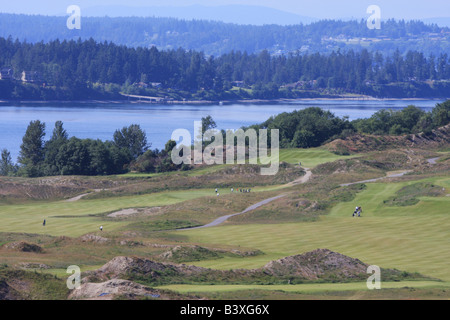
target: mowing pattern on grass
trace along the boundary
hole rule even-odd
[[[280,161],[285,162],[292,164],[297,164],[301,163],[301,166],[311,168],[313,168],[320,164],[334,161],[340,159],[345,159],[355,157],[355,155],[349,156],[338,155],[327,150],[323,148],[315,148],[303,149],[297,148],[299,149],[280,149]]]
[[[440,160],[432,164],[425,160],[437,156],[429,152],[397,150],[364,155],[358,158],[339,156],[318,148],[305,150],[281,150],[281,159],[292,164],[282,166],[281,174],[273,181],[264,180],[253,167],[229,166],[205,168],[185,173],[131,177],[102,177],[95,185],[108,185],[110,189],[75,202],[60,200],[14,202],[0,206],[0,257],[5,264],[20,268],[45,268],[39,272],[52,273],[49,277],[26,282],[31,285],[45,280],[54,288],[51,294],[36,291],[27,297],[64,297],[65,291],[58,287],[66,283],[52,275],[65,276],[65,268],[71,264],[82,265],[83,271],[94,270],[115,257],[139,256],[139,264],[132,258],[131,265],[137,268],[144,266],[145,272],[133,275],[128,272],[120,273],[146,284],[181,283],[272,283],[282,283],[287,291],[296,286],[286,286],[287,281],[346,281],[350,276],[333,272],[334,260],[324,268],[311,256],[301,254],[321,248],[326,248],[371,264],[404,272],[382,270],[382,279],[403,280],[417,277],[416,273],[450,282],[448,267],[450,263],[450,241],[449,196],[448,156],[440,154]],[[206,224],[218,217],[242,211],[249,205],[281,194],[286,196],[248,213],[234,217],[222,225],[213,228],[173,232],[173,229]],[[341,184],[384,176],[388,170],[411,169],[413,173],[397,178],[347,186]],[[298,162],[313,169],[314,174],[307,184],[285,185],[304,173]],[[0,281],[0,293],[7,297],[19,297],[13,282],[7,282],[5,275]],[[240,182],[252,187],[252,193],[230,192],[231,187],[238,188]],[[123,209],[138,210],[134,215],[107,216]],[[355,206],[363,206],[362,218],[351,217]],[[191,263],[180,269],[160,262]],[[361,266],[359,280],[368,279]],[[157,214],[145,211],[153,207],[160,207]],[[28,251],[29,247],[42,248],[41,253]],[[422,286],[438,287],[437,282],[428,282]],[[28,271],[15,279],[32,276]],[[347,290],[362,290],[356,284]],[[219,186],[220,196],[216,196],[214,188]],[[122,264],[127,271],[129,260]],[[84,180],[83,188],[89,184]]]
[[[269,285],[189,285],[181,284],[160,286],[159,289],[164,289],[186,294],[193,294],[200,295],[208,299],[219,300],[320,300],[341,300],[345,299],[354,300],[384,300],[388,299],[393,300],[424,300],[428,299],[437,300],[448,300],[450,297],[450,283],[439,283],[427,281],[415,281],[385,282],[382,283],[382,290],[367,290],[367,282],[341,283],[323,284]]]
[[[430,197],[445,196],[445,188],[430,183],[420,182],[414,184],[403,187],[395,193],[396,195],[384,201],[385,204],[389,206],[409,206],[417,204],[420,200],[419,197],[423,197],[427,196]]]
[[[224,226],[219,228],[187,231],[183,231],[190,241],[201,244],[221,244],[233,246],[245,246],[263,251],[266,255],[249,258],[245,260],[231,259],[220,261],[202,261],[195,264],[199,266],[218,268],[226,270],[233,267],[252,268],[264,265],[267,261],[324,247],[351,256],[357,257],[371,264],[413,272],[419,272],[426,275],[449,281],[448,265],[450,264],[450,224],[449,209],[450,197],[420,197],[419,203],[408,207],[386,206],[383,202],[411,181],[395,183],[370,183],[365,190],[357,194],[353,201],[335,204],[327,216],[322,216],[315,222],[307,223],[261,224]],[[450,183],[450,178],[436,177],[425,180],[430,183],[448,188]],[[356,205],[362,206],[363,214],[361,218],[353,218],[352,214]]]

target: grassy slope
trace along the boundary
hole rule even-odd
[[[335,206],[327,216],[322,216],[317,222],[301,223],[228,225],[207,229],[173,232],[178,236],[186,236],[188,242],[212,246],[216,245],[251,248],[262,250],[266,255],[243,258],[227,257],[215,260],[196,262],[196,265],[220,269],[260,267],[271,260],[320,248],[327,248],[361,260],[370,264],[376,264],[386,268],[395,268],[438,278],[447,282],[435,285],[447,286],[450,279],[448,268],[450,261],[450,220],[448,216],[450,197],[422,197],[416,205],[404,207],[388,207],[382,203],[399,189],[414,182],[389,183],[384,181],[369,184],[367,189],[359,193],[354,201],[341,203]],[[198,190],[163,192],[155,194],[101,199],[83,200],[71,203],[62,201],[52,202],[38,202],[22,205],[8,205],[0,206],[0,232],[21,232],[57,235],[76,236],[96,231],[101,223],[108,230],[114,230],[129,222],[106,221],[91,215],[114,211],[122,208],[159,206],[178,203],[206,196],[214,196],[214,191],[207,189]],[[323,149],[311,149],[309,150],[281,150],[280,160],[292,163],[302,162],[303,166],[312,168],[318,164],[348,157],[337,156]],[[431,182],[446,188],[448,194],[450,190],[450,177],[444,175],[439,178],[430,178],[421,181]],[[362,219],[352,218],[351,213],[356,204],[362,206],[364,210]],[[312,288],[287,286],[280,289],[290,291],[301,290],[323,290],[322,284]],[[345,289],[331,285],[325,289],[359,290],[360,283]],[[270,186],[252,189],[252,191],[276,190],[281,186]],[[179,287],[179,291],[198,291],[198,286]],[[427,288],[431,283],[417,283],[413,284],[407,283],[401,284]],[[49,224],[43,229],[41,221],[46,217]],[[213,167],[207,167],[201,175],[216,169]],[[231,289],[217,286],[217,291]],[[66,218],[57,218],[53,216],[66,216]],[[231,288],[240,289],[247,289],[236,286]],[[193,170],[191,174],[200,174]],[[224,189],[223,194],[230,193]]]
[[[321,148],[311,148],[309,149],[280,149],[280,161],[284,161],[288,163],[295,164],[301,162],[302,167],[312,168],[318,165],[323,163],[330,162],[340,159],[346,159],[351,158],[357,155],[349,156],[345,156],[337,155],[325,149]]]
[[[78,236],[90,232],[97,231],[99,226],[103,225],[105,230],[113,230],[125,224],[123,222],[109,221],[103,221],[100,217],[90,216],[108,212],[112,212],[123,208],[163,206],[203,196],[211,195],[211,190],[199,190],[164,192],[155,194],[88,200],[82,200],[74,202],[56,201],[58,202],[39,202],[22,205],[9,205],[0,207],[0,218],[2,222],[0,229],[1,232],[6,232],[43,233],[58,236],[62,235],[69,236]],[[43,219],[47,219],[47,224],[44,229],[42,225]]]
[[[368,291],[366,282],[355,282],[351,283],[337,283],[332,285],[328,284],[306,284],[284,285],[216,285],[212,286],[192,285],[170,285],[158,287],[161,289],[171,290],[186,294],[197,293],[206,293],[229,292],[252,290],[266,290],[308,294],[320,293],[327,292],[325,293],[352,291]],[[441,283],[437,285],[436,282],[430,281],[405,281],[403,282],[386,282],[382,283],[382,289],[398,289],[406,287],[422,288],[440,288],[447,291],[450,289],[450,283]]]
[[[223,244],[250,247],[264,251],[266,255],[243,259],[226,259],[200,262],[195,265],[224,269],[235,268],[252,268],[259,267],[271,260],[320,248],[327,248],[372,264],[414,272],[418,272],[450,282],[448,267],[450,263],[450,222],[448,210],[450,197],[431,198],[423,197],[417,205],[406,207],[384,207],[382,202],[408,182],[402,183],[371,183],[366,190],[357,195],[355,201],[336,205],[328,216],[323,216],[318,222],[257,225],[240,225],[226,226],[181,232],[192,242],[203,244]],[[363,205],[364,213],[362,218],[352,218],[351,214],[355,204]],[[450,190],[450,177],[428,179]]]
[[[207,196],[216,196],[212,189],[193,189],[184,191],[171,191],[142,195],[86,200],[71,202],[60,201],[48,202],[41,201],[20,205],[6,205],[0,206],[0,232],[15,232],[45,234],[57,236],[63,235],[68,236],[79,236],[86,233],[97,231],[100,225],[103,225],[105,230],[115,230],[125,224],[125,222],[103,221],[100,217],[92,216],[127,208],[136,208],[168,205]],[[318,149],[310,149],[280,150],[280,160],[297,164],[300,158],[303,165],[312,166],[339,158],[343,158],[325,150]],[[189,172],[192,175],[208,174],[225,166],[210,166]],[[276,190],[282,186],[266,186],[252,188],[252,192]],[[224,195],[231,192],[227,189],[221,189],[220,193]],[[47,219],[47,225],[43,229],[42,224],[43,219]],[[135,176],[145,176],[139,174]]]

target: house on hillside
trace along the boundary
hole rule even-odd
[[[232,85],[239,88],[245,88],[247,87],[244,81],[232,81]]]
[[[23,70],[21,79],[23,82],[32,83],[37,83],[42,82],[42,78],[40,73],[36,71],[24,71]]]
[[[132,85],[139,88],[148,88],[148,84],[144,82],[140,81],[142,82],[136,82]]]
[[[12,80],[13,78],[13,69],[8,68],[4,68],[0,70],[0,80]]]
[[[151,87],[152,88],[160,88],[162,87],[162,83],[157,82],[153,82],[149,83],[144,82],[140,81],[142,82],[137,82],[133,84],[133,86],[141,88],[147,88]]]
[[[298,82],[283,85],[279,88],[287,88],[296,89],[300,89],[305,87],[306,83],[305,81],[296,81]]]
[[[152,82],[151,85],[153,88],[161,88],[162,87],[162,83],[156,82]]]

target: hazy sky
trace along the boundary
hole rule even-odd
[[[67,6],[74,4],[83,8],[101,5],[153,6],[184,6],[198,4],[209,6],[233,4],[256,5],[270,7],[300,15],[324,19],[325,18],[358,18],[367,17],[366,10],[369,5],[377,5],[381,7],[382,19],[390,18],[403,19],[416,19],[438,17],[450,17],[450,0],[18,0],[14,1],[8,0],[0,0],[0,12],[19,13],[52,15],[59,14],[65,14]]]

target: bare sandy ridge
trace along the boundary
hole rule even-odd
[[[155,262],[146,258],[122,256],[115,257],[100,268],[96,270],[86,272],[80,288],[72,292],[68,299],[75,300],[79,299],[86,300],[106,300],[113,299],[118,295],[124,295],[129,297],[146,296],[163,299],[167,298],[164,291],[136,283],[132,279],[126,280],[120,279],[124,276],[132,275],[148,279],[163,279],[169,275],[187,279],[197,279],[203,275],[210,275],[216,273],[219,277],[225,274],[227,279],[254,279],[254,277],[270,277],[287,281],[287,277],[295,279],[308,280],[330,279],[337,280],[361,280],[366,278],[368,264],[354,258],[326,249],[316,249],[316,250],[271,261],[259,268],[253,269],[216,270],[192,265]],[[385,269],[392,274],[400,274],[401,271]]]

